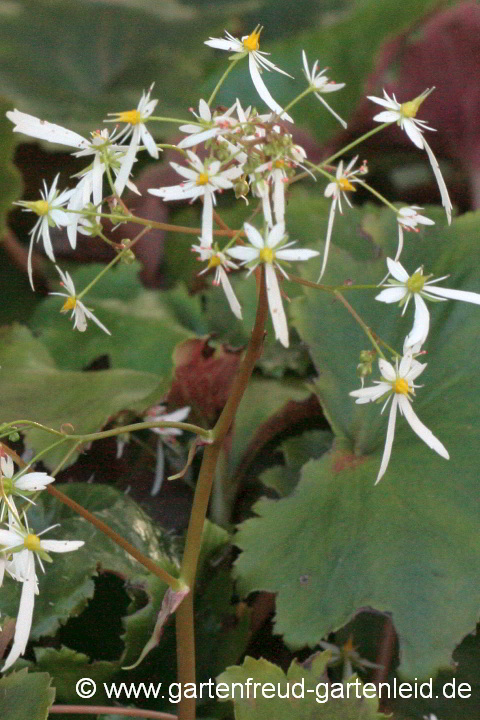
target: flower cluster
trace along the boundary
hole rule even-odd
[[[36,572],[36,561],[44,573],[43,562],[53,562],[49,553],[63,553],[76,550],[83,545],[84,541],[47,540],[40,537],[56,526],[52,526],[36,534],[29,528],[25,510],[25,503],[33,503],[32,497],[52,483],[55,479],[43,472],[24,472],[14,473],[14,464],[10,455],[2,454],[0,458],[0,517],[3,523],[7,517],[5,526],[0,528],[0,587],[3,583],[5,573],[15,581],[21,583],[22,589],[13,642],[9,653],[1,670],[5,671],[25,652],[32,623],[35,595],[39,593],[38,579]],[[24,505],[19,512],[17,505],[19,497]]]

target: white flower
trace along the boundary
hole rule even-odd
[[[217,249],[212,248],[210,245],[193,245],[191,249],[200,254],[199,260],[203,262],[208,260],[208,266],[197,274],[201,275],[207,272],[212,268],[215,268],[215,276],[213,282],[214,286],[221,284],[226,296],[232,311],[238,319],[242,320],[242,312],[241,307],[235,295],[227,274],[232,269],[238,269],[237,265],[228,259],[224,253]]]
[[[68,272],[64,272],[57,266],[55,266],[61,278],[61,284],[67,291],[67,293],[53,292],[48,293],[51,295],[61,296],[67,298],[59,312],[65,313],[72,309],[72,318],[74,318],[74,329],[78,329],[81,333],[87,329],[87,318],[93,320],[106,334],[111,335],[110,331],[95,317],[94,313],[85,306],[76,296],[76,290],[72,279]]]
[[[8,656],[2,669],[4,673],[25,651],[31,628],[34,605],[34,597],[38,592],[38,584],[35,569],[35,556],[44,572],[42,560],[51,561],[49,552],[60,553],[71,552],[83,546],[83,541],[40,540],[40,536],[52,528],[47,529],[37,535],[15,523],[7,529],[0,529],[0,543],[3,547],[3,552],[13,552],[13,557],[8,569],[11,576],[18,581],[22,582],[22,591],[16,623],[14,640]]]
[[[164,477],[164,471],[165,459],[163,446],[163,442],[168,442],[176,436],[182,435],[183,430],[179,428],[151,428],[153,432],[159,435],[157,446],[157,455],[155,476],[151,491],[152,496],[157,495],[161,488]],[[151,408],[146,413],[147,418],[152,421],[177,422],[183,422],[187,417],[191,409],[189,405],[169,413],[165,413],[165,406],[159,405]]]
[[[367,173],[366,161],[356,170],[352,170],[359,156],[355,156],[343,171],[343,161],[340,161],[336,171],[336,180],[327,185],[324,192],[325,197],[333,197],[329,215],[323,261],[320,275],[318,281],[322,278],[326,267],[337,203],[341,214],[343,213],[341,203],[342,196],[349,206],[353,207],[348,197],[347,193],[357,191],[353,184],[361,181],[356,175],[363,175]]]
[[[188,148],[206,141],[209,139],[231,132],[237,126],[239,121],[231,116],[237,106],[237,102],[224,113],[220,115],[214,114],[213,117],[209,106],[204,99],[200,99],[199,104],[199,111],[198,115],[192,111],[198,121],[198,124],[187,124],[179,126],[179,130],[190,135],[177,144],[179,148]]]
[[[115,189],[118,195],[121,195],[129,177],[133,166],[140,143],[142,142],[150,155],[156,159],[159,157],[159,152],[154,139],[147,129],[145,122],[153,112],[159,100],[151,100],[150,97],[154,84],[152,84],[148,91],[143,93],[136,109],[117,113],[108,113],[114,118],[105,122],[119,122],[126,123],[126,127],[120,133],[118,138],[124,140],[131,136],[130,145],[122,161],[121,166],[115,182]]]
[[[78,174],[80,178],[76,188],[72,190],[67,209],[71,212],[67,229],[67,233],[72,249],[76,248],[77,223],[81,217],[80,212],[90,201],[93,195],[93,203],[97,206],[101,204],[103,196],[103,177],[107,166],[112,168],[115,178],[120,171],[122,161],[127,151],[127,147],[114,144],[120,137],[114,133],[110,135],[107,129],[92,132],[89,140],[70,130],[19,111],[15,110],[7,113],[7,117],[15,123],[14,132],[21,132],[32,137],[67,146],[78,150],[72,154],[76,157],[87,157],[93,155],[93,161],[90,167]],[[126,184],[133,192],[139,193],[135,185],[127,177]]]
[[[424,216],[421,215],[416,211],[424,209],[418,206],[405,206],[398,211],[397,218],[399,233],[399,242],[397,252],[395,257],[395,261],[398,261],[403,247],[403,230],[418,232],[417,224],[426,225],[435,225],[434,221]]]
[[[226,39],[211,38],[204,43],[210,47],[236,53],[231,59],[235,59],[248,55],[249,63],[249,68],[252,81],[260,97],[270,109],[279,115],[281,119],[287,120],[293,123],[292,119],[273,98],[264,83],[261,77],[261,73],[264,68],[266,71],[274,70],[289,77],[293,77],[287,73],[280,69],[265,57],[268,53],[259,51],[259,38],[263,27],[257,26],[253,32],[247,36],[243,36],[240,40],[231,35],[229,32],[225,31]]]
[[[321,95],[321,93],[328,93],[337,91],[345,87],[345,83],[337,83],[328,79],[325,75],[326,69],[325,69],[317,73],[318,64],[318,60],[316,60],[311,70],[309,70],[306,54],[304,50],[302,50],[304,73],[311,88],[314,88],[314,93],[317,98],[341,124],[345,128],[347,128],[347,124],[328,104]]]
[[[410,350],[402,358],[399,364],[396,360],[395,369],[390,363],[383,359],[379,359],[379,366],[382,377],[381,381],[375,381],[375,385],[350,392],[351,396],[355,397],[358,404],[374,402],[386,396],[386,401],[383,406],[382,413],[388,403],[392,399],[389,417],[384,451],[380,467],[375,484],[379,482],[386,470],[389,462],[394,438],[397,408],[406,419],[413,431],[433,450],[446,459],[449,459],[449,454],[445,447],[419,419],[412,409],[410,395],[415,395],[415,388],[420,387],[413,383],[427,366],[417,361]]]
[[[231,248],[226,251],[229,255],[242,261],[242,265],[249,264],[251,273],[261,262],[265,264],[265,274],[268,303],[275,333],[275,337],[287,348],[289,344],[288,327],[275,268],[279,269],[288,280],[288,276],[279,263],[279,261],[305,261],[319,254],[317,251],[306,249],[290,249],[295,241],[290,242],[282,246],[278,250],[274,249],[285,239],[285,226],[283,222],[274,225],[263,238],[257,229],[248,223],[244,223],[245,232],[251,244],[250,246],[238,246]]]
[[[449,299],[455,299],[480,305],[480,294],[472,292],[445,288],[435,286],[435,283],[439,282],[449,276],[433,279],[429,276],[423,276],[423,267],[419,267],[411,277],[400,263],[387,258],[388,270],[394,279],[388,279],[388,287],[378,294],[375,299],[387,303],[398,303],[403,306],[402,316],[404,314],[412,296],[414,297],[415,307],[414,325],[405,342],[407,346],[411,346],[424,343],[429,331],[430,317],[424,298],[433,301],[441,301]]]
[[[13,204],[21,205],[28,212],[33,212],[38,216],[38,220],[30,232],[31,238],[28,255],[28,275],[32,289],[34,289],[33,281],[32,262],[33,244],[42,238],[45,252],[50,260],[55,261],[50,235],[50,227],[66,227],[71,221],[71,217],[64,209],[73,192],[72,190],[66,190],[59,194],[57,190],[57,184],[59,175],[57,174],[49,191],[44,180],[44,191],[40,191],[43,199],[36,201],[19,201]]]
[[[0,457],[0,466],[1,472],[0,479],[2,499],[11,496],[17,496],[28,502],[33,502],[22,493],[29,493],[43,490],[49,484],[54,482],[54,478],[48,475],[44,472],[38,472],[22,473],[14,478],[14,464],[12,458],[8,455]],[[6,505],[2,502],[1,519],[3,518]]]
[[[442,203],[446,212],[448,223],[451,223],[452,206],[446,186],[437,161],[429,145],[423,136],[424,130],[436,130],[429,127],[425,121],[416,119],[416,115],[421,104],[435,88],[425,90],[416,99],[400,104],[393,93],[391,99],[384,90],[384,98],[378,98],[374,96],[368,96],[368,99],[388,109],[376,115],[373,119],[378,122],[396,122],[402,130],[404,130],[410,139],[418,148],[426,151],[440,191]]]
[[[233,188],[233,180],[239,177],[242,173],[242,167],[233,166],[221,171],[221,162],[217,160],[202,162],[198,156],[188,149],[187,154],[191,167],[186,167],[173,162],[169,164],[183,177],[188,181],[179,185],[147,190],[150,194],[160,197],[165,201],[193,199],[203,196],[204,200],[202,216],[202,237],[207,238],[212,237],[213,227],[213,205],[216,204],[215,192]]]

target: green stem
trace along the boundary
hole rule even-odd
[[[393,123],[387,122],[373,128],[373,129],[356,139],[340,150],[332,155],[321,163],[320,165],[323,166],[330,164],[334,160],[348,152],[350,150],[387,127]]]
[[[296,104],[302,99],[309,94],[310,94],[315,91],[315,88],[309,87],[306,88],[306,89],[295,98],[284,108],[283,112],[287,112]]]
[[[189,423],[165,421],[148,421],[132,424],[125,426],[120,426],[104,431],[82,435],[78,434],[70,434],[50,428],[34,421],[24,420],[19,420],[12,423],[13,427],[20,425],[27,425],[61,437],[65,439],[76,440],[83,442],[89,442],[117,435],[124,433],[133,432],[145,429],[164,428],[176,428],[202,436],[208,442],[212,442],[213,438],[212,431]]]
[[[210,107],[218,92],[221,86],[229,74],[239,61],[239,60],[243,59],[243,56],[234,60],[230,61],[230,64],[217,83],[207,103],[209,107]]]
[[[182,589],[184,584],[150,559],[101,520],[91,513],[78,503],[50,484],[46,489],[51,495],[69,507],[75,512],[80,515],[102,532],[150,571],[166,583],[175,591]]]
[[[373,335],[371,330],[350,304],[337,289],[336,291],[335,289],[334,294],[346,308],[352,316],[362,328],[366,334],[379,355],[385,360],[386,360],[385,356],[376,340]]]
[[[196,678],[193,603],[193,592],[202,537],[217,461],[226,435],[232,423],[256,362],[263,348],[264,328],[268,310],[264,271],[262,266],[259,284],[259,296],[255,323],[246,352],[236,376],[226,404],[213,430],[214,442],[205,448],[203,459],[198,479],[190,518],[181,570],[179,579],[192,589],[176,611],[177,653],[177,666],[178,680],[182,687],[187,683],[194,683]],[[195,698],[182,698],[179,705],[179,720],[195,720]]]

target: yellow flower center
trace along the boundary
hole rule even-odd
[[[424,286],[425,280],[426,279],[421,272],[415,272],[408,280],[406,284],[408,290],[412,293],[418,293],[422,291]]]
[[[279,159],[275,161],[274,166],[276,168],[282,169],[285,165],[285,161],[283,159]]]
[[[343,192],[350,191],[354,192],[357,190],[356,189],[352,184],[346,177],[342,177],[337,181],[340,188]]]
[[[44,216],[48,214],[50,207],[48,201],[44,200],[39,200],[29,204],[32,210],[39,216]]]
[[[260,251],[260,256],[259,256],[261,261],[267,263],[272,263],[275,256],[273,249],[266,247]]]
[[[398,394],[408,395],[409,389],[409,385],[407,381],[403,378],[397,378],[393,384],[392,387],[394,392]]]
[[[62,307],[60,312],[67,312],[71,310],[75,309],[77,300],[75,296],[70,296],[72,297],[67,298]]]
[[[31,551],[39,551],[41,548],[41,543],[40,539],[37,535],[33,534],[28,534],[24,540],[24,547]]]
[[[262,28],[258,27],[247,37],[243,40],[243,44],[246,50],[250,52],[259,50],[259,39]]]
[[[416,117],[416,115],[421,105],[428,96],[436,88],[432,88],[424,91],[423,93],[413,100],[402,104],[401,107],[401,112],[404,117],[408,118],[412,118]]]
[[[196,184],[200,186],[203,185],[207,185],[209,181],[209,177],[207,173],[200,173],[197,178],[196,183]]]
[[[127,123],[133,125],[137,125],[142,122],[141,113],[136,109],[134,110],[126,111],[118,113],[117,121]]]
[[[221,258],[217,255],[213,255],[210,259],[208,264],[208,268],[219,267],[222,263],[222,262]]]

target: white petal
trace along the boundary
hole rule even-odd
[[[475,304],[480,305],[480,294],[468,291],[458,290],[434,286],[426,283],[424,289],[427,293],[439,296],[445,298],[458,300]]]
[[[202,238],[206,238],[208,241],[211,237],[213,241],[213,201],[211,192],[205,192],[204,197],[203,209],[202,214]]]
[[[406,397],[402,395],[399,399],[400,408],[407,421],[414,432],[433,450],[446,459],[449,459],[449,454],[444,446],[420,420],[413,410],[410,403]]]
[[[84,545],[84,541],[43,540],[41,540],[40,543],[42,549],[48,552],[60,553],[64,553],[74,551],[78,549]]]
[[[243,43],[236,39],[232,41],[223,39],[211,38],[203,43],[213,48],[218,49],[234,52],[241,52],[245,50]]]
[[[9,455],[0,457],[0,465],[2,474],[8,478],[12,478],[14,471],[14,464],[12,459]]]
[[[384,382],[380,382],[370,387],[362,388],[351,392],[348,394],[356,398],[356,404],[363,404],[369,402],[374,402],[391,390],[391,385]]]
[[[386,122],[397,122],[400,117],[400,112],[392,110],[387,110],[380,113],[374,116],[373,120],[381,123]]]
[[[390,410],[386,437],[384,450],[380,467],[375,483],[375,485],[379,482],[385,473],[389,463],[393,443],[395,428],[398,399],[398,394],[395,394],[393,398]]]
[[[40,119],[19,111],[15,109],[6,113],[7,117],[15,124],[14,132],[20,132],[34,138],[45,140],[54,143],[65,145],[71,147],[86,149],[89,145],[88,141],[78,134],[55,124]]]
[[[288,327],[283,305],[278,281],[274,267],[269,263],[265,263],[265,276],[268,302],[276,339],[278,339],[284,347],[288,347],[289,343]]]
[[[236,259],[244,261],[245,264],[259,258],[259,253],[257,249],[251,247],[241,246],[238,246],[227,249],[226,252],[227,254]]]
[[[440,191],[442,204],[446,212],[448,223],[451,224],[452,209],[452,205],[445,182],[442,175],[437,161],[430,147],[424,138],[423,143],[426,151]]]
[[[244,227],[245,232],[250,243],[255,247],[262,250],[265,246],[264,240],[259,231],[253,226],[245,222]]]
[[[307,249],[286,249],[284,250],[280,250],[276,252],[276,257],[282,260],[291,261],[305,261],[317,256],[320,254],[318,251]]]
[[[382,358],[378,360],[379,367],[382,377],[386,379],[387,381],[391,382],[395,381],[396,377],[396,372],[393,366],[387,361]]]
[[[319,93],[314,93],[317,98],[329,111],[340,123],[345,129],[347,128],[347,124],[331,107]],[[339,86],[337,87],[331,89],[334,90],[338,90],[342,88]]]
[[[285,226],[284,222],[279,222],[269,231],[266,243],[266,246],[270,248],[274,248],[282,241],[285,236]]]
[[[332,232],[336,209],[337,200],[338,196],[336,194],[332,201],[330,209],[327,230],[326,240],[325,244],[323,260],[320,274],[317,282],[320,281],[324,273],[326,267],[328,256]],[[327,191],[330,185],[325,189],[325,194],[327,194]],[[331,185],[337,185],[332,183]]]
[[[200,132],[200,128],[198,126],[195,132],[190,135],[182,140],[178,144],[178,148],[188,148],[200,144],[220,133],[218,128],[214,128]],[[179,129],[184,131],[186,126],[183,126]],[[189,127],[195,127],[193,126],[187,126]]]
[[[386,99],[380,98],[373,96],[367,96],[367,100],[368,99],[384,107],[391,109],[399,109],[398,103],[396,103],[392,100],[388,98],[388,95],[386,95]]]
[[[425,341],[428,335],[429,330],[430,318],[429,312],[426,304],[422,297],[416,292],[414,296],[415,308],[415,312],[413,328],[405,340],[405,347],[412,347],[418,343],[422,345]]]
[[[159,157],[159,151],[157,147],[156,143],[150,132],[147,129],[143,122],[140,126],[140,134],[142,142],[150,156],[156,159],[160,158]]]
[[[241,320],[242,318],[242,312],[240,304],[237,299],[234,292],[225,270],[223,267],[219,266],[219,275],[222,286],[232,311],[237,318]]]
[[[151,496],[156,496],[159,492],[162,486],[164,477],[165,461],[165,455],[163,442],[160,436],[157,441],[156,465],[155,470],[155,475],[153,484],[150,492]]]
[[[387,264],[390,274],[398,281],[404,283],[408,281],[410,277],[399,261],[395,261],[390,258],[387,258]]]
[[[44,489],[49,484],[54,481],[54,478],[48,475],[44,472],[33,472],[21,476],[15,483],[15,488],[19,490],[36,491]]]
[[[288,114],[284,112],[280,105],[274,100],[264,83],[259,72],[255,59],[252,53],[249,53],[249,68],[252,81],[259,95],[268,107],[279,115],[281,119],[293,122],[293,119]]]
[[[386,303],[393,303],[400,302],[405,296],[409,292],[404,286],[396,287],[389,287],[381,291],[375,298],[377,300]]]
[[[276,174],[274,185],[273,197],[273,201],[276,223],[283,223],[284,219],[285,207],[285,184],[283,181],[283,177],[281,172]]]
[[[87,308],[79,301],[77,301],[77,305],[76,309],[79,309],[79,306],[81,306],[81,309],[86,316],[90,319],[107,334],[111,336],[111,333],[100,321],[94,314],[94,313]],[[85,322],[85,330],[86,328],[86,320]],[[78,329],[80,330],[80,326]]]
[[[124,157],[121,162],[121,166],[115,181],[115,191],[119,197],[121,196],[131,172],[137,154],[139,139],[139,133],[138,126],[135,126],[129,147]]]
[[[34,605],[34,600],[36,588],[36,582],[33,553],[29,553],[28,575],[23,582],[22,587],[22,591],[16,623],[14,641],[1,672],[5,672],[25,651],[28,642],[32,621]]]

